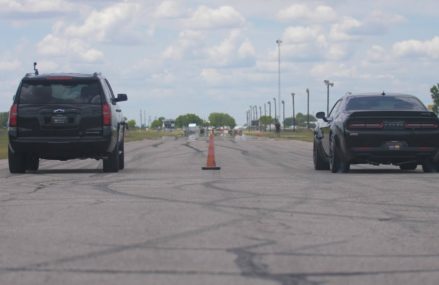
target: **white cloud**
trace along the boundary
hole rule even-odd
[[[327,63],[319,64],[315,65],[310,71],[311,75],[317,78],[336,78],[334,77],[350,78],[355,77],[357,72],[356,71],[355,67],[349,67],[342,63],[338,63],[328,62]]]
[[[164,1],[159,5],[157,7],[154,13],[154,17],[159,18],[177,18],[183,16],[184,14],[183,8],[181,7],[181,3],[176,1]]]
[[[67,1],[61,0],[0,0],[0,14],[10,14],[21,15],[38,14],[59,13],[74,11],[74,5]]]
[[[249,40],[242,40],[242,33],[238,30],[232,30],[229,34],[218,46],[214,46],[206,50],[209,58],[212,65],[227,66],[241,66],[245,65],[254,64],[255,60],[256,54],[255,48]]]
[[[217,84],[221,83],[224,79],[222,75],[215,69],[209,68],[207,68],[202,70],[200,75],[204,80],[210,84]]]
[[[243,16],[231,6],[223,6],[217,9],[212,9],[208,7],[204,6],[200,6],[193,14],[191,18],[187,22],[188,26],[193,29],[211,29],[234,28],[238,28],[242,26],[246,22]]]
[[[367,50],[366,58],[367,60],[373,62],[382,62],[389,58],[389,51],[387,50],[383,47],[379,45],[374,45]]]
[[[316,27],[305,27],[299,26],[297,27],[291,27],[287,28],[283,34],[282,39],[285,44],[298,44],[314,42],[318,41],[323,43],[325,40],[325,38],[320,29]]]
[[[198,31],[188,30],[179,33],[179,37],[177,42],[175,44],[168,46],[162,54],[163,59],[179,60],[183,58],[191,50],[193,55],[196,52],[195,47],[200,44],[197,44],[203,40],[204,34]]]
[[[337,15],[333,8],[328,6],[322,5],[317,6],[312,8],[306,5],[300,4],[293,4],[287,8],[279,11],[277,16],[279,20],[288,21],[290,20],[295,21],[307,21],[315,23],[333,22],[337,19]]]
[[[256,51],[254,47],[250,41],[246,40],[246,41],[242,43],[238,50],[238,53],[239,57],[243,58],[247,58],[256,57]]]
[[[82,41],[78,39],[68,39],[54,35],[50,34],[37,44],[37,49],[39,54],[51,57],[53,56],[58,57],[71,57],[89,63],[98,62],[102,60],[104,56],[102,52],[92,48],[90,48]]]
[[[439,59],[439,37],[437,36],[430,40],[424,41],[414,40],[410,40],[398,42],[394,44],[392,49],[397,57],[425,57],[435,59]]]
[[[336,41],[347,41],[351,40],[355,38],[352,34],[354,34],[355,29],[359,29],[362,25],[363,24],[359,21],[351,17],[344,17],[341,21],[333,25],[332,26],[330,32],[330,39]]]
[[[126,2],[122,2],[113,5],[106,8],[101,11],[94,11],[88,16],[83,25],[78,26],[72,25],[65,28],[65,37],[84,38],[93,38],[93,40],[102,41],[107,41],[115,35],[115,31],[119,31],[121,27],[127,26],[135,16],[139,9],[139,5]]]
[[[15,59],[0,59],[0,71],[15,71],[21,68],[22,64],[19,60]]]

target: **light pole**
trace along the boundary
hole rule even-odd
[[[269,107],[269,114],[270,120],[269,131],[271,131],[271,101],[266,102],[268,103]]]
[[[267,115],[266,110],[266,103],[264,103],[264,116],[266,116]]]
[[[256,115],[255,120],[258,120],[258,109],[256,105],[254,105],[255,115]]]
[[[277,111],[276,102],[276,98],[273,98],[274,102],[274,111],[275,115],[274,116],[275,120],[277,120]]]
[[[329,87],[333,87],[334,85],[334,83],[329,81],[330,80],[324,80],[324,83],[327,87],[327,113],[326,115],[330,114],[329,113]]]
[[[309,129],[309,123],[310,119],[309,110],[309,90],[308,88],[306,89],[307,95],[307,129]]]
[[[282,43],[282,40],[279,39],[275,41],[278,46],[278,99],[279,109],[280,111],[281,97],[281,58],[280,47]],[[277,119],[276,115],[275,116]]]
[[[282,103],[283,113],[283,120],[282,122],[283,130],[285,130],[285,103],[283,99],[281,102]]]
[[[295,93],[291,93],[292,98],[292,102],[293,118],[293,131],[295,131],[296,122],[295,115],[295,100],[294,102]]]

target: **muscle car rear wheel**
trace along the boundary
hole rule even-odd
[[[415,163],[405,163],[407,164],[403,164],[399,165],[400,169],[403,170],[415,170],[417,168],[417,164]]]
[[[313,155],[314,169],[317,170],[329,170],[329,164],[327,160],[323,158],[323,157],[320,151],[317,143],[315,139],[313,145]]]
[[[331,148],[330,165],[330,169],[332,173],[345,173],[349,172],[350,168],[350,164],[346,161],[341,152],[339,148],[333,140],[331,143]]]
[[[425,161],[424,162],[422,165],[423,171],[427,173],[438,172],[439,172],[439,162],[434,162],[433,160],[429,159]]]

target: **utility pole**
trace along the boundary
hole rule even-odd
[[[269,131],[271,131],[271,123],[272,125],[271,118],[271,101],[266,102],[268,103],[269,107],[269,114],[270,120]]]
[[[324,80],[324,83],[327,87],[327,111],[326,116],[330,115],[329,114],[329,88],[334,86],[334,83],[329,81],[330,80]]]
[[[282,43],[282,40],[279,39],[275,41],[278,46],[278,97],[279,111],[280,113],[281,95],[281,56],[280,47]],[[275,116],[277,119],[276,115]]]
[[[282,122],[283,130],[285,130],[285,104],[284,100],[280,101],[282,102],[283,112],[283,122],[282,120],[283,124]]]
[[[291,93],[292,99],[292,103],[293,119],[293,131],[295,131],[296,124],[295,111],[295,102],[294,97],[295,99],[295,93]]]
[[[307,93],[307,129],[309,129],[310,114],[309,113],[309,90],[307,87],[306,91]]]

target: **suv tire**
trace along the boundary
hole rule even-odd
[[[35,171],[37,171],[39,168],[39,160],[38,156],[32,155],[27,155],[26,158],[26,170]]]
[[[25,173],[26,169],[26,158],[24,154],[23,153],[13,152],[8,148],[8,160],[10,173]]]
[[[121,145],[119,147],[119,168],[120,170],[124,169],[124,153],[125,155],[124,146],[124,140],[122,140]]]
[[[106,172],[118,172],[119,168],[119,146],[117,143],[116,146],[112,153],[110,154],[108,158],[104,159],[103,160],[103,171]]]

